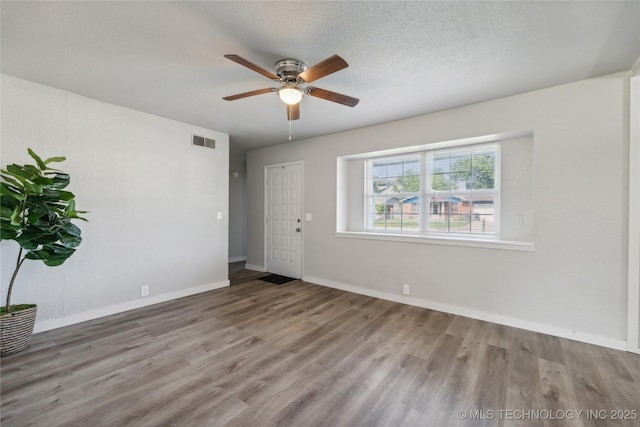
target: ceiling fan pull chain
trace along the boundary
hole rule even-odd
[[[288,120],[289,126],[289,141],[293,140],[292,139],[292,120]],[[288,105],[289,110],[291,115],[292,106],[290,105]]]

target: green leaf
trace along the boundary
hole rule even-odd
[[[58,203],[52,203],[48,202],[50,203],[46,203],[47,208],[50,210],[54,213],[60,216],[64,216],[65,215],[66,205]]]
[[[71,236],[78,237],[82,236],[81,235],[81,231],[79,227],[69,221],[65,223],[63,228],[65,233],[66,233]]]
[[[31,180],[36,177],[41,176],[41,171],[33,165],[26,165],[22,166],[13,164],[7,166],[6,172],[11,175],[19,179],[22,178],[27,180]]]
[[[69,248],[57,244],[53,244],[42,247],[44,248],[29,252],[25,255],[27,259],[42,260],[47,266],[57,266],[63,264],[75,251],[75,249]]]
[[[43,259],[43,262],[48,266],[52,266],[50,267],[62,265],[68,258],[70,255],[68,256],[63,258],[57,257],[52,257],[47,259]]]
[[[15,230],[8,228],[4,227],[0,228],[0,240],[15,240],[17,234],[16,230]]]
[[[48,210],[39,206],[35,206],[31,205],[29,209],[28,218],[28,222],[32,224],[37,224],[37,223],[42,220],[40,219],[47,216]]]
[[[28,173],[23,169],[25,168],[14,164],[10,164],[12,165],[7,165],[6,170],[1,171],[8,175],[10,175],[21,180],[22,183],[25,179],[29,179],[32,175]]]
[[[44,161],[30,148],[28,148],[28,153],[36,162],[38,166],[41,170],[45,170],[46,169],[46,165]]]
[[[5,219],[5,220],[10,219],[13,214],[15,207],[16,206],[11,207],[2,205],[0,208],[0,218]]]
[[[69,218],[78,219],[83,221],[88,222],[88,219],[84,218],[77,214],[82,214],[89,213],[89,211],[70,211],[72,212],[68,212],[67,214]]]
[[[51,243],[55,241],[45,238],[53,234],[53,230],[46,224],[43,226],[37,226],[30,223],[27,227],[22,230],[22,232],[18,238],[18,242],[22,245],[23,243],[32,242],[36,244]],[[55,238],[55,235],[50,237]]]
[[[74,248],[79,246],[82,240],[79,233],[79,228],[75,227],[78,229],[78,234],[76,235],[70,233],[65,230],[58,233],[59,240],[62,245],[67,248]]]
[[[2,175],[2,179],[3,179],[13,187],[17,188],[15,189],[19,189],[23,188],[22,183],[8,175]]]
[[[49,186],[53,184],[53,180],[52,179],[45,176],[37,176],[39,177],[35,177],[32,181],[34,184],[38,184],[44,186]]]
[[[20,201],[24,201],[25,195],[20,193],[8,186],[3,182],[1,183],[0,184],[0,195],[3,196],[8,196]]]
[[[45,160],[44,163],[47,165],[54,162],[62,162],[66,160],[66,157],[62,156],[57,156],[59,157],[52,157]]]
[[[28,251],[34,250],[38,248],[38,244],[35,243],[31,241],[21,241],[19,236],[18,234],[14,240],[24,249]]]
[[[10,218],[10,224],[13,226],[20,226],[22,223],[22,215],[21,217],[22,211],[22,206],[18,205],[19,206],[16,206]]]
[[[25,191],[28,193],[37,194],[41,194],[45,188],[41,185],[37,185],[29,183],[31,182],[26,181],[24,184]]]
[[[69,202],[70,205],[72,201],[73,201],[75,196],[74,195],[73,193],[66,191],[59,191],[59,197],[61,200]]]
[[[51,179],[53,188],[60,189],[66,188],[69,184],[70,183],[70,179],[69,175],[62,173],[56,173],[49,179]]]

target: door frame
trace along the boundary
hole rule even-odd
[[[301,217],[300,248],[300,254],[299,258],[300,266],[300,278],[304,277],[304,237],[305,233],[304,224],[304,180],[304,160],[294,161],[264,165],[263,180],[264,184],[263,191],[263,200],[264,198],[263,210],[264,214],[263,219],[264,234],[263,235],[264,246],[263,250],[264,254],[264,263],[265,271],[269,272],[268,257],[268,234],[269,230],[267,221],[268,217],[268,170],[272,168],[277,168],[289,166],[299,165],[301,169],[300,180],[300,213]]]
[[[629,147],[629,173],[628,242],[628,269],[627,276],[628,284],[627,303],[628,307],[627,316],[627,351],[640,354],[640,117],[640,74],[630,78],[630,101],[629,108],[630,112]]]

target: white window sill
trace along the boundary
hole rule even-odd
[[[371,240],[377,240],[401,242],[427,244],[473,247],[505,250],[535,252],[535,243],[529,242],[478,239],[459,237],[446,237],[419,235],[398,234],[386,233],[360,232],[338,231],[335,237]]]

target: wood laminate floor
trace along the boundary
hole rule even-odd
[[[1,359],[1,426],[466,426],[640,426],[640,356],[369,297],[297,281],[278,286],[255,279],[261,274],[244,270],[232,274],[234,286],[34,335],[30,349]]]

